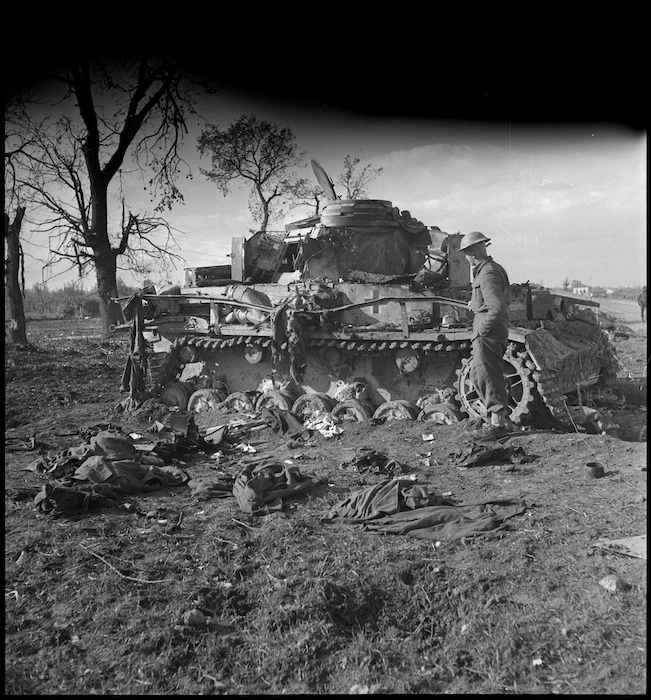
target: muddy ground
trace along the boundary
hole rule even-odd
[[[34,502],[44,485],[70,484],[70,472],[41,470],[107,426],[135,435],[152,435],[167,413],[155,405],[131,415],[119,410],[120,379],[126,359],[126,338],[100,344],[89,324],[31,324],[29,333],[36,351],[6,350],[5,361],[5,694],[104,694],[471,693],[640,694],[646,692],[646,547],[634,549],[646,533],[647,445],[635,436],[646,422],[646,327],[621,327],[636,320],[628,305],[613,325],[613,340],[622,366],[616,386],[619,416],[628,416],[627,438],[552,430],[521,433],[498,445],[517,457],[496,453],[485,462],[461,466],[460,450],[470,445],[467,421],[452,425],[392,420],[381,425],[345,422],[339,434],[327,438],[317,430],[295,437],[256,417],[219,412],[196,417],[200,429],[231,424],[219,449],[197,442],[192,431],[177,439],[163,461],[192,479],[231,484],[247,465],[259,459],[294,466],[311,487],[283,502],[282,509],[265,515],[249,515],[232,494],[202,493],[183,484],[109,497],[85,487],[86,504],[70,515]],[[426,539],[326,521],[351,495],[395,477],[415,476],[420,483],[458,509],[473,502],[523,502],[524,508],[497,527],[454,540],[442,535]],[[585,465],[593,460],[604,463],[604,477],[591,479]]]

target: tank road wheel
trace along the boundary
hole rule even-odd
[[[198,361],[200,353],[199,349],[195,346],[188,345],[184,345],[179,348],[178,355],[180,360],[185,364],[189,364]]]
[[[260,395],[255,404],[255,410],[259,412],[264,408],[275,407],[287,411],[291,411],[294,401],[292,394],[285,390],[271,390]]]
[[[192,393],[193,386],[189,383],[176,381],[165,385],[161,391],[159,397],[161,402],[167,406],[172,407],[176,406],[182,411],[186,411],[189,398]]]
[[[336,403],[334,399],[324,393],[316,392],[318,393],[303,394],[297,398],[292,407],[291,412],[299,418],[303,422],[309,418],[314,412],[324,412],[328,413],[332,411]]]
[[[233,392],[226,397],[224,403],[230,410],[247,413],[253,413],[256,409],[254,404],[255,398],[248,395],[248,393],[242,392]]]
[[[523,358],[519,357],[513,346],[510,343],[503,358],[505,366],[505,374],[509,396],[509,417],[514,423],[519,424],[524,416],[530,413],[530,405],[534,400],[534,384],[531,377],[532,371],[527,367]],[[464,358],[461,367],[456,372],[458,378],[456,383],[457,393],[456,398],[464,412],[468,413],[473,418],[484,418],[486,414],[486,408],[474,389],[470,376],[471,358]]]
[[[331,412],[332,416],[341,420],[345,420],[363,422],[373,417],[373,407],[367,402],[355,399],[348,399],[337,404]]]
[[[373,419],[385,419],[389,420],[393,419],[402,420],[415,420],[419,413],[419,408],[413,403],[402,400],[397,400],[384,403],[379,406],[374,413]]]
[[[198,390],[193,393],[188,400],[187,410],[196,413],[203,413],[214,409],[225,400],[226,394],[216,389],[207,388]]]
[[[263,348],[259,345],[245,345],[244,351],[244,355],[247,362],[251,364],[256,364],[262,361],[264,354]]]
[[[462,412],[458,410],[455,406],[449,403],[443,403],[439,404],[429,404],[422,410],[418,416],[418,420],[432,422],[442,425],[450,425],[463,420],[464,416]]]

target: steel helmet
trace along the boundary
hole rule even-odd
[[[468,248],[480,242],[484,242],[488,243],[491,239],[487,237],[480,232],[476,231],[467,234],[463,236],[460,246],[459,250],[463,250]]]

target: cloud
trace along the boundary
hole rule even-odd
[[[542,182],[538,183],[539,187],[543,188],[548,191],[552,190],[554,191],[572,189],[574,185],[567,182],[553,181],[545,179]]]

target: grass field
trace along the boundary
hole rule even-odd
[[[469,467],[458,466],[453,455],[468,442],[467,424],[440,425],[393,420],[380,425],[348,422],[334,439],[315,432],[308,438],[292,439],[268,426],[238,438],[248,449],[224,444],[220,453],[191,445],[165,461],[195,480],[234,480],[252,459],[289,460],[304,475],[313,474],[319,483],[297,497],[284,499],[282,510],[258,517],[245,513],[234,497],[200,497],[187,484],[107,498],[71,514],[37,509],[33,498],[45,485],[72,484],[65,460],[57,474],[29,469],[35,460],[77,455],[102,426],[128,433],[152,434],[169,409],[159,404],[147,411],[125,414],[116,408],[122,398],[120,380],[127,356],[125,335],[100,344],[97,321],[30,323],[29,336],[39,350],[7,350],[5,357],[5,695],[545,694],[566,695],[641,695],[646,693],[646,560],[600,543],[645,535],[647,522],[646,443],[575,432],[522,433],[506,442],[531,459],[519,461],[497,459]],[[458,504],[518,499],[527,506],[499,529],[455,540],[373,532],[359,524],[326,524],[328,514],[354,493],[389,479],[381,470],[359,468],[355,460],[366,450],[373,450],[401,465],[397,475],[416,475],[418,483]],[[637,391],[646,373],[646,333],[617,337],[616,348]],[[219,412],[196,417],[200,427],[232,424],[242,415]],[[604,478],[589,479],[585,463],[597,460],[606,466]]]

